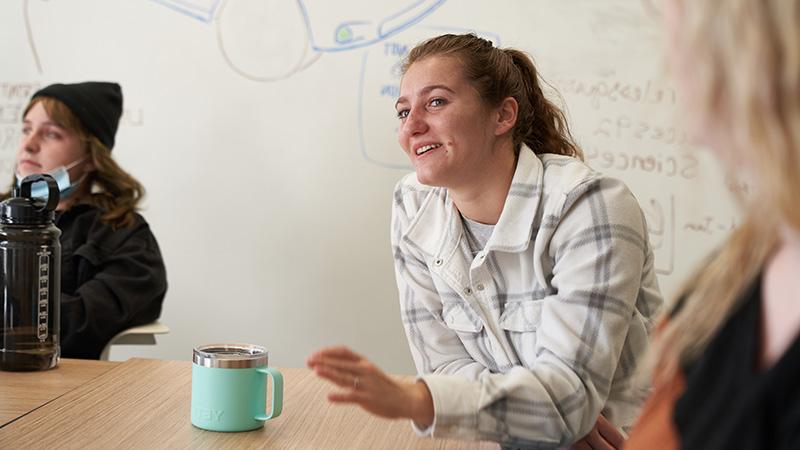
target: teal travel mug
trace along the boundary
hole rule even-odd
[[[212,344],[198,347],[193,350],[191,420],[194,426],[207,430],[231,432],[252,430],[262,427],[265,421],[279,416],[282,410],[283,382],[282,374],[276,369],[268,368],[268,352],[264,347],[248,344]],[[268,378],[272,378],[272,400],[269,414],[266,410],[266,398]]]

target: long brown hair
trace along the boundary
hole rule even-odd
[[[76,134],[84,144],[86,153],[96,169],[89,173],[85,182],[89,184],[91,193],[85,198],[84,202],[95,206],[103,211],[101,221],[115,228],[126,227],[133,225],[135,221],[135,214],[138,209],[138,205],[145,193],[143,186],[133,177],[121,168],[111,156],[111,151],[96,137],[88,132],[81,122],[66,105],[56,99],[48,97],[36,97],[29,103],[24,112],[23,118],[35,104],[41,103],[51,120],[59,126]],[[9,197],[11,190],[16,184],[16,178],[13,178],[9,191],[0,195],[1,200]]]
[[[583,160],[583,154],[571,135],[565,115],[555,104],[546,97],[541,87],[541,80],[531,58],[521,50],[497,48],[489,41],[472,34],[446,34],[426,40],[412,49],[404,62],[403,73],[414,63],[430,56],[454,56],[460,61],[465,75],[474,85],[485,103],[492,106],[498,106],[505,98],[513,97],[518,104],[518,117],[513,132],[514,150],[518,153],[523,143],[536,153],[551,153],[572,156]]]
[[[743,223],[724,244],[683,287],[678,295],[684,301],[655,340],[650,368],[657,367],[666,377],[680,366],[696,358],[727,319],[743,301],[742,294],[758,277],[779,242],[779,226],[784,225],[800,231],[800,210],[797,206],[797,194],[800,190],[800,43],[800,0],[674,0],[676,15],[676,67],[685,69],[692,90],[688,105],[689,118],[703,128],[716,130],[729,137],[731,145],[716,150],[728,155],[733,170],[752,179],[757,187],[755,196],[739,198],[745,213]]]

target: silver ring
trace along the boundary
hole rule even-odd
[[[355,376],[353,382],[353,388],[356,390],[358,390],[360,385],[360,380],[358,376]]]

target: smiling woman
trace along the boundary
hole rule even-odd
[[[146,222],[135,210],[145,191],[139,182],[121,168],[111,156],[122,108],[122,89],[117,83],[88,82],[73,84],[55,84],[44,88],[34,94],[23,115],[22,138],[19,144],[14,179],[9,191],[0,197],[7,198],[11,190],[27,175],[47,172],[57,180],[60,196],[55,224],[61,231],[61,355],[65,357],[98,359],[105,344],[117,333],[133,326],[145,324],[158,318],[166,289],[166,272],[158,246]]]
[[[508,446],[583,446],[612,449],[622,443],[618,429],[631,426],[646,390],[634,385],[634,372],[645,349],[651,321],[661,303],[645,221],[636,199],[621,182],[601,175],[584,164],[561,111],[544,96],[531,58],[518,50],[494,48],[491,43],[473,35],[443,35],[420,44],[409,53],[396,107],[400,125],[397,139],[416,170],[396,184],[391,234],[402,319],[420,378],[415,384],[391,379],[364,358],[344,348],[324,349],[309,357],[309,364],[319,375],[346,389],[329,397],[334,402],[355,403],[381,416],[411,418],[418,432],[435,436],[497,441]]]
[[[412,162],[419,182],[429,185],[466,188],[472,186],[479,190],[472,175],[480,168],[496,167],[498,172],[510,175],[515,156],[510,152],[495,154],[474,150],[490,146],[495,133],[486,131],[492,128],[490,110],[484,106],[471,85],[461,74],[459,61],[453,57],[427,58],[410,67],[403,78],[402,91],[408,93],[401,96],[397,102],[398,116],[401,122],[399,129],[399,142]],[[507,104],[501,112],[505,114],[498,126],[498,132],[506,132],[511,126],[508,119],[513,116],[513,105]]]

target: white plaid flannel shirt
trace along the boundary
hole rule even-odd
[[[399,182],[395,190],[391,231],[402,319],[418,373],[432,392],[435,412],[434,424],[427,432],[434,436],[497,441],[506,446],[550,448],[570,444],[590,431],[600,413],[622,429],[632,425],[648,388],[634,385],[634,371],[645,350],[652,319],[661,304],[645,219],[635,198],[621,181],[601,176],[577,159],[554,155],[537,155],[523,146],[502,213],[484,249],[473,258],[459,214],[446,189],[421,185],[412,173]]]

